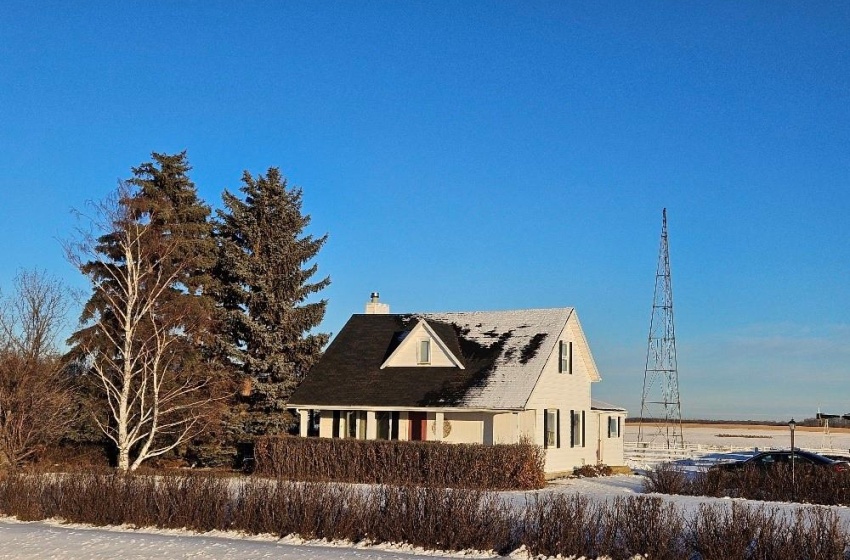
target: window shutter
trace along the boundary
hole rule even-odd
[[[560,409],[556,409],[556,447],[559,448],[561,447],[561,432]]]
[[[581,413],[581,447],[585,447],[585,413],[584,409]]]
[[[548,433],[548,409],[544,409],[543,428],[543,445],[544,449],[548,447],[547,437]]]
[[[571,409],[570,414],[570,446],[574,448],[576,444],[575,439],[575,411]]]
[[[568,368],[569,374],[573,374],[573,343],[569,341],[568,356]]]

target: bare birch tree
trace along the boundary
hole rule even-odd
[[[91,280],[94,293],[92,300],[99,304],[84,312],[83,319],[88,324],[71,338],[88,371],[97,378],[107,405],[105,417],[96,418],[99,427],[117,448],[117,468],[132,472],[146,460],[166,453],[185,443],[203,427],[199,411],[211,400],[204,390],[208,381],[194,369],[182,366],[179,349],[181,340],[192,335],[193,326],[187,317],[169,305],[176,280],[183,271],[182,265],[173,258],[178,246],[175,240],[133,208],[131,192],[126,184],[122,184],[114,198],[94,206],[95,216],[92,220],[95,229],[107,233],[97,238],[85,233],[69,249],[69,258]]]
[[[16,276],[14,293],[0,300],[0,463],[18,466],[37,455],[48,446],[60,440],[69,421],[68,406],[70,399],[66,383],[61,373],[59,356],[55,344],[59,329],[64,322],[67,309],[66,291],[57,281],[38,271],[23,271]]]

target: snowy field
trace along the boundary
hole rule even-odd
[[[683,424],[683,440],[689,444],[741,447],[776,448],[789,448],[791,443],[790,430],[787,426],[765,426],[738,424]],[[832,449],[850,453],[850,430],[832,428],[827,435],[822,428],[811,428],[797,427],[795,431],[795,446],[804,449]],[[637,441],[638,426],[629,422],[624,431],[626,441]]]
[[[651,425],[645,427],[644,441],[650,445],[645,448],[637,444],[638,425],[628,424],[624,432],[626,447],[626,464],[637,471],[646,470],[661,462],[674,462],[684,467],[691,467],[695,470],[704,470],[716,462],[745,459],[760,450],[775,449],[789,449],[791,445],[790,429],[786,426],[764,426],[741,424],[683,424],[683,437],[687,449],[666,449],[664,437]],[[850,430],[797,427],[795,434],[794,447],[821,453],[846,456],[850,460]]]
[[[490,558],[494,556],[483,552],[447,553],[425,551],[406,546],[370,546],[340,542],[334,543],[306,541],[295,538],[278,539],[272,536],[243,536],[239,534],[222,532],[195,534],[185,531],[149,529],[135,530],[127,527],[97,528],[62,523],[57,521],[37,522],[21,522],[8,518],[0,518],[0,559],[159,559],[188,558],[201,560],[210,559],[251,559],[272,558],[317,560],[350,559],[370,560],[456,558]],[[517,506],[533,499],[535,494],[552,492],[583,495],[593,500],[604,501],[619,497],[643,494],[643,477],[639,475],[618,475],[593,479],[564,479],[552,482],[544,489],[534,492],[504,492],[504,498]],[[685,440],[690,443],[742,447],[788,447],[791,439],[787,428],[779,427],[733,425],[689,426],[685,425]],[[795,440],[796,446],[804,448],[822,448],[824,440],[834,449],[850,450],[850,433],[834,431],[826,441],[822,431],[798,428]],[[657,495],[666,501],[676,504],[686,516],[696,511],[701,503],[730,503],[730,499]],[[831,507],[846,524],[850,524],[850,507]],[[770,503],[766,505],[789,511],[805,506],[787,503]],[[625,439],[636,439],[636,426],[627,426]],[[722,460],[729,457],[719,453],[709,457],[705,461]],[[525,554],[518,552],[512,557],[526,560]],[[748,502],[758,506],[764,502]]]

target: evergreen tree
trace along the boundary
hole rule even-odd
[[[242,178],[244,201],[227,191],[223,193],[224,211],[218,211],[219,262],[215,272],[219,282],[217,297],[222,314],[220,348],[226,362],[241,373],[241,397],[234,409],[229,429],[234,442],[244,442],[259,434],[283,433],[293,425],[295,419],[286,411],[286,404],[294,389],[319,356],[328,339],[328,334],[312,332],[323,319],[327,300],[307,302],[308,298],[330,284],[330,277],[310,282],[317,271],[316,263],[310,264],[326,241],[327,235],[316,238],[303,232],[310,222],[310,216],[302,214],[302,190],[289,187],[277,168],[270,168],[265,176],[252,177],[246,170]]]
[[[156,278],[169,278],[168,289],[158,295],[155,310],[158,322],[170,325],[179,336],[170,346],[168,367],[183,380],[210,376],[211,332],[214,306],[207,292],[211,279],[210,272],[216,260],[216,247],[209,218],[211,210],[197,196],[196,187],[188,177],[190,167],[185,152],[174,155],[152,153],[153,161],[132,169],[134,177],[123,183],[118,199],[114,202],[123,220],[97,224],[105,233],[95,240],[82,242],[89,245],[91,260],[78,262],[81,272],[90,278],[93,286],[93,294],[83,309],[80,321],[82,327],[68,339],[72,347],[69,357],[83,363],[94,354],[107,354],[115,351],[114,332],[119,323],[114,295],[126,288],[117,280],[127,269],[127,252],[123,242],[131,222],[145,226],[146,234],[138,239],[147,245],[137,251],[156,272]],[[210,403],[221,392],[221,383],[205,384]],[[85,394],[98,394],[97,379]],[[142,283],[138,288],[143,291],[149,287]],[[83,250],[77,252],[78,257],[87,253]],[[213,419],[208,425],[218,425]]]
[[[168,262],[160,264],[173,268],[180,266],[179,280],[172,291],[174,298],[184,300],[179,307],[182,312],[189,312],[194,316],[209,317],[214,306],[213,301],[203,290],[211,283],[211,272],[216,262],[217,251],[210,219],[211,209],[199,199],[195,185],[187,175],[191,169],[185,151],[174,155],[152,153],[153,162],[148,162],[132,169],[134,176],[127,182],[137,187],[137,192],[131,201],[139,217],[147,217],[163,237],[175,239],[178,246]]]

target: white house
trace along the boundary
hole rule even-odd
[[[290,399],[290,407],[299,410],[302,436],[372,439],[431,440],[453,443],[515,443],[524,437],[546,448],[546,474],[553,475],[587,464],[623,465],[624,409],[591,399],[591,385],[601,379],[574,308],[536,309],[508,311],[392,314],[374,293],[365,313],[352,316]]]

